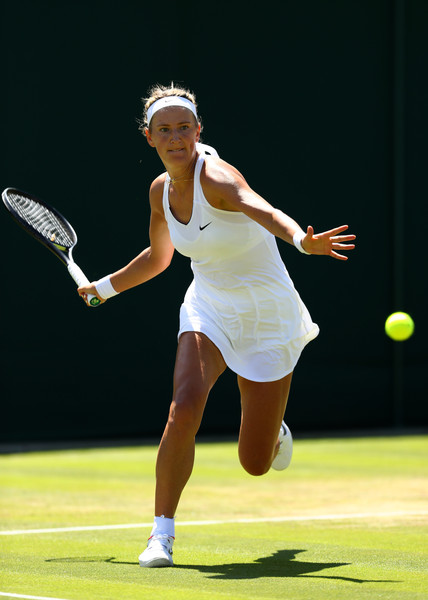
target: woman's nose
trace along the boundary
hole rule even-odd
[[[180,136],[178,130],[172,130],[171,133],[170,140],[172,141],[176,141],[180,139]]]

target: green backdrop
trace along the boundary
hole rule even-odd
[[[279,247],[288,269],[322,334],[306,349],[296,370],[286,419],[295,431],[428,425],[424,310],[427,298],[425,231],[426,215],[428,6],[425,0],[273,0],[251,5],[246,2],[150,2],[139,0],[7,0],[2,5],[2,134],[1,187],[14,186],[34,193],[64,212],[80,235],[74,257],[92,280],[119,268],[148,245],[148,187],[163,166],[136,127],[143,97],[152,83],[182,82],[196,92],[204,126],[204,140],[244,173],[252,188],[304,225],[312,224],[318,231],[345,223],[358,235],[358,248],[347,263],[303,255],[280,241]],[[188,260],[176,255],[170,268],[155,280],[114,299],[99,309],[85,308],[63,266],[40,245],[20,231],[4,211],[0,216],[2,308],[1,441],[159,436],[163,428],[170,400],[179,306],[191,276]],[[226,372],[212,392],[201,431],[212,434],[238,432],[239,398],[234,374]],[[386,316],[397,309],[410,312],[416,323],[416,333],[408,342],[394,345],[382,330]]]

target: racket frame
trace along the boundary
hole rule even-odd
[[[74,261],[72,252],[77,242],[77,235],[74,229],[67,219],[56,209],[44,201],[34,195],[12,187],[8,187],[2,193],[2,200],[10,214],[17,224],[33,237],[47,248],[60,259],[62,263],[66,265],[69,273],[79,287],[83,285],[88,285],[89,281],[80,268]],[[44,207],[52,213],[64,227],[72,240],[72,244],[68,247],[58,244],[53,240],[49,240],[27,222],[17,211],[9,199],[9,194],[14,194],[26,198]],[[94,295],[88,295],[88,303],[92,306],[97,306],[101,301]]]

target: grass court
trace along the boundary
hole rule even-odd
[[[0,455],[0,598],[79,600],[134,600],[155,597],[164,600],[278,599],[303,600],[428,600],[428,435],[415,436],[321,439],[296,439],[293,462],[288,470],[281,473],[272,471],[262,478],[252,478],[239,467],[236,443],[198,443],[194,473],[182,497],[177,518],[173,569],[141,569],[137,557],[145,547],[153,516],[155,446],[68,450]]]

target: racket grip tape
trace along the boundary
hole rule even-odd
[[[71,261],[67,266],[69,272],[71,276],[79,287],[84,285],[88,285],[90,283],[86,276],[77,264]],[[90,306],[96,306],[100,304],[100,300],[96,296],[91,294],[87,294],[87,301]]]

